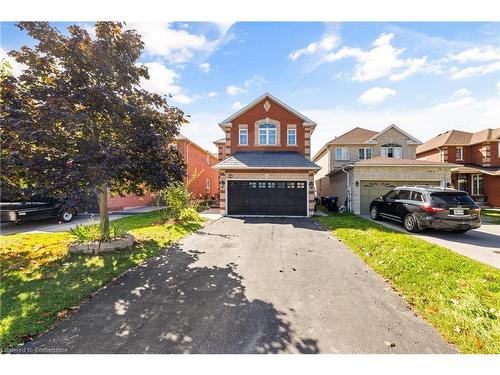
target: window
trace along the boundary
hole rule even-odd
[[[335,151],[335,159],[338,160],[349,160],[349,149],[347,148],[343,148],[343,147],[341,148],[336,148]]]
[[[409,200],[410,198],[411,191],[409,190],[400,190],[397,196],[397,199],[402,200]]]
[[[255,188],[257,187],[257,183],[255,182],[249,182],[249,188]]]
[[[295,183],[293,182],[288,182],[287,184],[287,188],[291,189],[295,188]]]
[[[465,191],[467,192],[468,190],[468,180],[467,175],[462,174],[458,174],[457,180],[458,184],[458,190]]]
[[[472,175],[472,195],[483,195],[483,176],[480,174],[475,174],[477,175]]]
[[[268,182],[267,187],[270,188],[274,188],[276,187],[276,183],[274,182]]]
[[[208,179],[206,181],[206,190],[209,191],[210,191],[211,187],[211,181],[212,180]]]
[[[391,191],[384,196],[384,199],[387,200],[394,200],[396,198],[398,191],[392,190],[394,191]]]
[[[463,147],[456,147],[456,160],[463,160]]]
[[[271,124],[267,123],[268,124],[263,124],[259,125],[259,144],[262,145],[275,145],[276,143],[276,131],[277,127],[275,124]]]
[[[422,201],[422,193],[420,192],[413,191],[411,194],[411,200],[414,201]]]
[[[359,153],[358,156],[359,160],[361,160],[370,159],[372,156],[372,148],[359,148],[358,153]]]
[[[266,187],[266,183],[264,182],[258,182],[258,187],[260,188],[264,188]]]
[[[400,145],[394,144],[386,144],[381,146],[381,156],[383,157],[387,157],[401,159],[402,157],[402,148]]]
[[[278,182],[277,185],[278,188],[281,189],[282,189],[286,187],[285,182]]]
[[[305,183],[303,182],[297,182],[296,187],[301,189],[305,188]]]
[[[296,128],[289,128],[287,131],[287,144],[290,145],[295,145],[297,144],[296,139]]]
[[[240,128],[239,131],[239,145],[248,145],[248,129],[246,128]]]

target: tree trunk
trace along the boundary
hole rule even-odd
[[[99,215],[100,217],[100,225],[102,233],[102,239],[109,239],[109,219],[107,205],[107,189],[106,185],[104,185],[98,188]]]

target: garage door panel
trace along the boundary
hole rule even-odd
[[[369,214],[369,206],[372,200],[380,196],[385,194],[396,187],[406,185],[428,185],[439,186],[441,181],[405,181],[387,180],[383,181],[373,180],[360,180],[360,210],[361,214]]]
[[[228,214],[239,215],[280,215],[303,216],[307,216],[307,189],[305,181],[238,181],[230,180],[228,183],[228,197],[227,201],[228,209]]]

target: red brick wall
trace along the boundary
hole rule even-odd
[[[481,165],[483,161],[483,155],[481,151],[483,146],[482,144],[479,144],[470,146],[470,163]]]
[[[293,151],[305,155],[305,132],[303,124],[305,122],[275,102],[268,98],[264,98],[263,100],[238,117],[231,121],[231,154],[240,151]],[[255,145],[256,134],[255,133],[255,122],[268,118],[280,122],[280,132],[279,136],[280,142],[280,146],[263,146]],[[287,124],[295,124],[297,131],[297,146],[287,146]],[[246,124],[248,127],[248,146],[239,146],[239,124]],[[267,99],[271,105],[269,111],[265,111],[264,104]]]
[[[495,176],[487,175],[483,174],[483,186],[484,194],[486,195],[488,203],[493,207],[500,207],[500,176]]]
[[[152,192],[146,191],[144,196],[130,195],[126,195],[122,197],[118,195],[116,196],[112,196],[108,194],[108,210],[114,211],[115,210],[122,210],[127,207],[134,207],[151,205],[153,203],[155,196]]]
[[[421,153],[420,153],[417,155],[417,159],[423,160],[440,162],[441,160],[440,155],[440,151],[436,149],[428,151]]]
[[[490,152],[491,162],[491,166],[500,166],[500,156],[498,152],[499,142],[491,142],[490,145]]]
[[[196,175],[198,175],[193,181],[192,179],[189,190],[194,198],[217,197],[219,188],[218,179],[218,172],[212,168],[218,161],[212,154],[187,140],[179,140],[177,143],[179,152],[182,154],[187,165],[187,178],[189,179]],[[210,189],[207,191],[207,180],[210,180]]]

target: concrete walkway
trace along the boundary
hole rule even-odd
[[[480,228],[461,234],[443,231],[427,230],[420,233],[410,233],[405,230],[401,224],[387,220],[381,220],[376,222],[392,229],[407,233],[430,242],[447,248],[455,252],[468,257],[477,261],[500,269],[500,225],[483,223]],[[365,219],[372,220],[368,215],[364,215]]]
[[[29,350],[52,349],[72,353],[454,353],[456,349],[444,342],[436,330],[423,320],[376,274],[361,260],[312,220],[307,218],[287,219],[239,219],[225,217],[212,222],[155,258],[128,272],[83,304],[79,311],[27,345]]]

